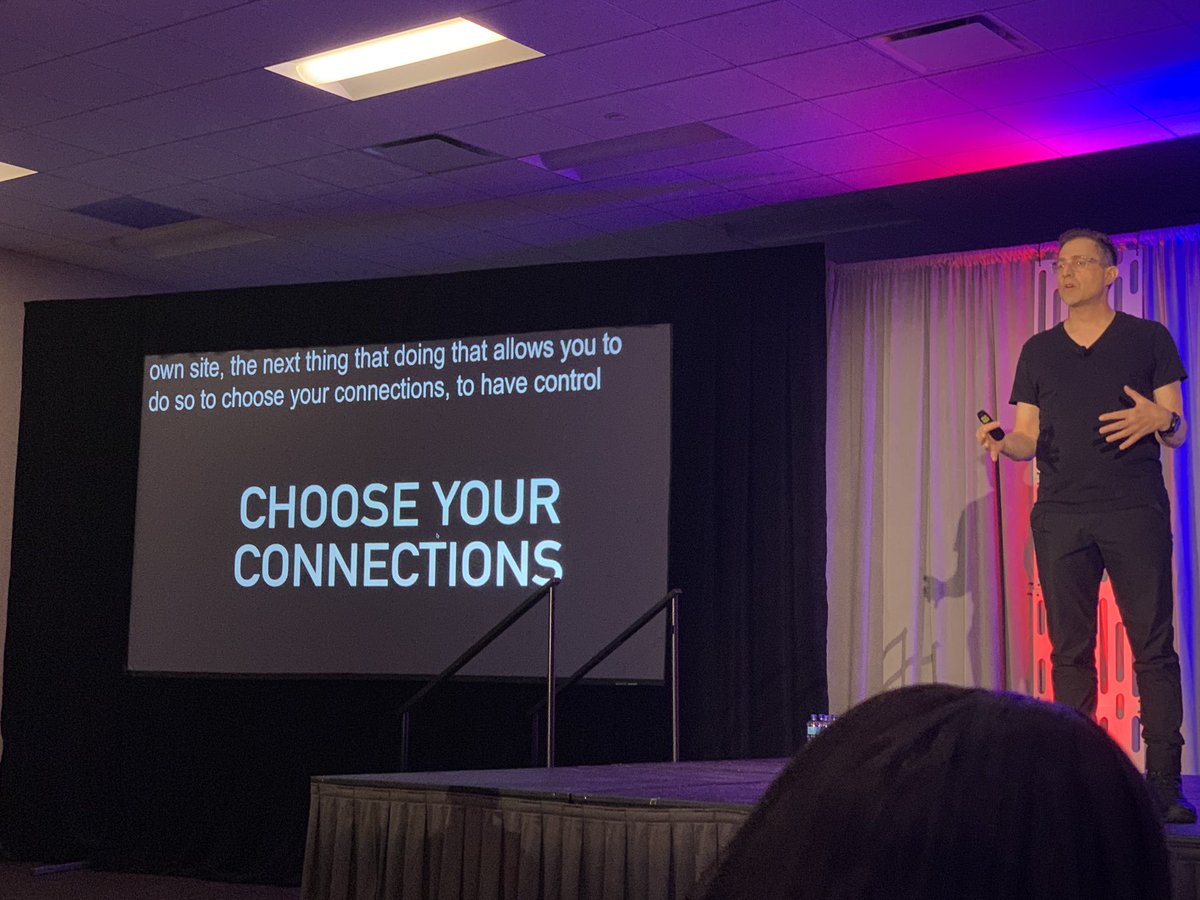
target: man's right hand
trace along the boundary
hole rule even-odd
[[[997,461],[1005,445],[1008,436],[997,438],[993,432],[1002,432],[1002,427],[997,421],[979,426],[976,431],[976,439],[980,446],[988,452],[993,462]]]

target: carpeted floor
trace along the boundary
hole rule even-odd
[[[0,861],[0,897],[4,900],[300,900],[300,888],[210,882],[187,878],[94,871],[85,869],[36,874],[37,862],[20,863]]]

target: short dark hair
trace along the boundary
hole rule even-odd
[[[1096,230],[1081,228],[1072,228],[1062,233],[1058,239],[1059,247],[1071,240],[1082,238],[1088,239],[1097,244],[1105,258],[1101,261],[1107,266],[1116,266],[1118,257],[1118,252],[1115,245],[1109,236]]]
[[[1020,695],[946,685],[918,685],[883,693],[858,704],[802,749],[768,790],[695,896],[708,900],[748,900],[752,898],[888,898],[892,900],[963,897],[979,900],[1111,900],[1132,897],[1165,900],[1171,896],[1167,848],[1145,782],[1124,752],[1097,724],[1071,709]]]

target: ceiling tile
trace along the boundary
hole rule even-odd
[[[749,71],[768,81],[781,86],[802,99],[813,99],[917,78],[915,73],[864,44],[851,42],[773,60],[749,67]]]
[[[1159,123],[1180,137],[1200,135],[1200,112],[1160,119]]]
[[[572,258],[559,250],[550,247],[522,246],[520,248],[503,254],[490,257],[491,264],[500,268],[522,267],[527,266],[557,264],[571,262]]]
[[[945,166],[927,159],[918,159],[910,161],[838,174],[837,180],[856,190],[867,190],[880,187],[921,181],[944,177],[953,174]]]
[[[639,203],[648,203],[654,200],[695,196],[722,191],[721,187],[673,168],[650,171],[595,181],[594,185],[606,192]]]
[[[180,137],[190,137],[229,130],[347,101],[315,90],[305,90],[303,86],[263,71],[254,71],[167,91],[115,105],[108,110],[114,115],[145,127],[156,127]]]
[[[1003,146],[984,148],[937,157],[934,160],[956,174],[966,174],[999,169],[1057,158],[1062,154],[1038,142],[1032,141],[1024,141]]]
[[[288,163],[279,168],[347,189],[354,189],[388,183],[421,175],[418,171],[404,167],[386,159],[365,152],[343,150],[331,154]]]
[[[758,201],[738,191],[722,191],[717,193],[684,198],[654,201],[653,205],[661,208],[681,219],[691,219],[745,209],[758,205]]]
[[[778,181],[794,180],[816,174],[805,167],[775,152],[765,151],[678,167],[685,173],[726,188],[739,190],[744,186],[760,185],[770,180]]]
[[[550,247],[588,238],[601,233],[599,229],[592,228],[577,221],[551,217],[544,217],[537,220],[513,224],[506,224],[490,229],[496,233],[520,243],[543,247]]]
[[[177,174],[189,179],[202,180],[262,167],[259,162],[203,145],[196,141],[177,141],[123,154],[121,158],[133,163],[148,166]]]
[[[736,65],[745,65],[806,50],[811,50],[851,40],[848,36],[784,0],[770,2],[672,27],[669,32]]]
[[[564,176],[513,159],[500,161],[444,173],[440,177],[445,180],[496,197],[509,197],[537,190],[550,190],[571,182]]]
[[[210,134],[194,139],[197,144],[256,161],[261,164],[276,165],[311,157],[326,156],[342,149],[338,146],[308,135],[292,126],[290,120],[264,122]]]
[[[262,168],[209,179],[210,184],[247,196],[274,203],[281,203],[333,192],[332,186],[325,182],[315,180],[278,168]]]
[[[305,265],[322,281],[344,281],[388,277],[407,273],[407,271],[376,261],[365,259],[352,254],[337,253],[325,250],[314,255],[312,248],[285,241],[282,254],[279,248],[272,246],[273,259],[277,257],[284,264],[299,268]]]
[[[1158,0],[1159,3],[1169,10],[1173,12],[1185,21],[1195,24],[1200,24],[1200,5],[1198,5],[1192,0]]]
[[[1152,118],[1175,115],[1200,110],[1200,61],[1189,65],[1171,69],[1168,73],[1152,79],[1115,85],[1111,88],[1111,92]]]
[[[241,205],[224,209],[219,219],[226,222],[277,236],[306,232],[311,233],[322,231],[325,225],[319,217],[309,216],[290,206],[278,203],[248,197]]]
[[[1097,87],[1097,83],[1052,54],[1043,53],[1032,56],[1019,58],[930,77],[930,81],[980,108],[986,108],[1071,93]]]
[[[245,71],[247,65],[216,52],[159,32],[152,32],[121,41],[113,42],[81,54],[78,59],[162,87],[172,88],[214,79]]]
[[[1059,97],[1055,97],[991,109],[990,114],[1012,126],[1032,138],[1040,139],[1054,135],[1099,128],[1144,120],[1144,115],[1106,90],[1097,89]]]
[[[45,206],[66,210],[94,202],[116,199],[119,194],[97,187],[66,179],[47,173],[41,173],[34,178],[19,178],[0,183],[0,205],[9,198],[18,198]]]
[[[389,234],[379,222],[366,225],[333,226],[312,234],[300,235],[293,238],[297,243],[311,247],[320,247],[329,251],[351,255],[362,259],[392,262],[407,243]]]
[[[1127,34],[1133,31],[1151,30],[1178,24],[1178,17],[1153,0],[1106,0],[1102,8],[1087,0],[1034,0],[995,10],[994,17],[1046,49],[1055,49],[1094,42]]]
[[[539,105],[536,93],[532,95],[514,92],[503,86],[507,77],[503,69],[496,69],[457,79],[420,86],[394,95],[396,105],[402,112],[404,121],[416,123],[417,132],[395,136],[404,137],[437,132],[529,111],[529,107]]]
[[[455,238],[453,249],[456,255],[460,255],[468,259],[474,259],[524,249],[528,246],[504,236],[493,232],[481,231],[472,229],[463,232]]]
[[[283,201],[284,205],[311,216],[337,223],[351,224],[389,215],[393,208],[389,201],[350,190],[339,190],[334,192]]]
[[[882,86],[826,98],[814,102],[823,108],[868,129],[874,129],[972,111],[973,106],[924,79],[915,81]]]
[[[1042,139],[1042,143],[1067,156],[1073,156],[1132,146],[1175,137],[1174,133],[1152,122],[1143,121],[1083,132],[1056,135]]]
[[[343,148],[357,149],[422,133],[422,128],[397,114],[396,94],[353,103],[345,103],[287,117],[279,121],[292,130]]]
[[[629,237],[612,234],[604,234],[563,245],[558,249],[578,261],[620,259],[629,259],[656,255],[655,250],[649,246],[640,244]]]
[[[581,214],[572,216],[572,220],[578,222],[582,227],[605,233],[618,233],[676,220],[677,217],[661,209],[648,206],[637,205],[628,207]]]
[[[204,217],[225,220],[231,213],[251,207],[261,205],[261,201],[217,186],[210,183],[190,182],[184,184],[137,193],[139,198],[174,208],[181,209]]]
[[[448,136],[506,157],[516,158],[584,144],[592,140],[591,136],[549,119],[540,113],[528,113],[449,130]]]
[[[540,115],[552,122],[572,129],[594,139],[608,139],[633,135],[691,122],[692,117],[646,96],[645,91],[634,91],[611,95],[542,111]]]
[[[887,128],[876,132],[880,137],[907,148],[923,156],[938,156],[957,151],[972,151],[987,147],[1022,142],[1027,136],[1021,132],[983,112],[975,112]]]
[[[12,197],[6,197],[4,203],[0,205],[0,221],[30,230],[53,235],[63,240],[91,241],[128,233],[131,229],[68,211],[56,209]]]
[[[524,206],[553,215],[573,218],[602,211],[606,213],[634,206],[637,202],[613,192],[599,188],[592,184],[579,183],[552,190],[515,196],[512,200]]]
[[[548,55],[621,38],[651,30],[652,26],[647,20],[602,0],[574,0],[570,3],[547,3],[542,0],[516,0],[471,15],[471,20],[497,31],[509,38]]]
[[[441,248],[417,243],[411,243],[403,246],[398,252],[395,263],[416,272],[425,273],[433,273],[458,270],[464,263],[462,256],[450,253]]]
[[[486,91],[495,108],[494,113],[478,116],[470,121],[479,122],[517,113],[548,108],[617,92],[624,89],[620,77],[609,77],[609,73],[593,68],[576,59],[577,52],[538,58],[516,65],[504,67],[480,74],[480,78],[470,83],[472,88]],[[587,53],[597,52],[602,48],[590,48]],[[407,112],[408,106],[405,100],[403,110]]]
[[[15,86],[5,83],[0,85],[0,123],[6,129],[19,128],[35,123],[44,122],[77,114],[82,111],[79,106],[48,98]]]
[[[43,47],[57,55],[68,55],[128,37],[140,31],[140,27],[119,15],[101,11],[74,0],[55,0],[51,4],[44,0],[5,0],[0,6],[0,34]]]
[[[436,213],[431,213],[397,208],[387,217],[380,221],[385,233],[392,239],[405,242],[417,242],[424,241],[432,243],[441,242],[447,245],[458,235],[465,231],[470,230],[471,226],[452,221],[441,215],[440,210]]]
[[[212,131],[232,127],[220,112],[186,95],[183,90],[160,93],[111,106],[107,111],[128,122],[146,128],[156,128],[170,133],[177,137],[192,137]],[[246,124],[240,121],[233,124]]]
[[[182,23],[168,30],[170,35],[235,57],[257,66],[265,66],[460,15],[493,3],[460,2],[456,3],[407,0],[403,3],[382,3],[377,0],[341,0],[337,3],[307,3],[298,13],[296,0],[256,0]]]
[[[0,35],[0,73],[16,70],[47,61],[53,58],[54,54],[45,48],[9,35]]]
[[[222,108],[239,120],[223,127],[234,127],[242,123],[273,120],[334,105],[342,105],[348,102],[340,98],[276,75],[263,69],[255,69],[208,81],[183,89],[182,96]]]
[[[80,57],[64,57],[6,74],[4,80],[6,84],[25,89],[36,94],[83,108],[109,105],[154,93],[160,89],[157,84],[83,61]]]
[[[132,194],[183,183],[187,180],[179,175],[114,157],[97,159],[61,169],[58,173],[63,177],[114,191],[120,194]]]
[[[615,5],[621,7],[658,26],[666,26],[722,13],[754,5],[758,0],[610,0]]]
[[[698,121],[795,103],[795,95],[740,68],[733,68],[644,88],[639,93],[651,99],[678,110]]]
[[[916,154],[871,132],[855,134],[783,148],[775,151],[780,155],[822,174],[830,174],[897,163],[915,159]]]
[[[342,42],[330,38],[329,43],[321,44],[321,30],[302,21],[305,17],[280,15],[262,2],[238,3],[227,9],[174,24],[163,32],[166,36],[233,57],[246,66],[263,67],[337,46]],[[298,30],[303,37],[297,37]]]
[[[789,0],[795,5],[822,19],[837,28],[856,37],[865,37],[960,17],[980,12],[980,0],[922,0],[918,3],[893,3],[886,0],[840,0],[833,2],[826,0]]]
[[[719,129],[742,139],[762,149],[771,149],[812,140],[817,140],[860,131],[859,126],[811,103],[805,102],[716,120],[711,123]]]
[[[99,158],[96,153],[31,133],[20,131],[0,132],[0,160],[40,172],[56,170]]]
[[[171,136],[160,131],[140,127],[121,120],[102,110],[89,112],[52,121],[28,126],[28,131],[105,155],[116,155],[170,142]]]
[[[506,226],[530,226],[563,220],[541,213],[503,199],[492,199],[442,207],[438,208],[438,216],[465,228],[487,230],[507,235]]]
[[[1200,61],[1200,35],[1195,28],[1180,26],[1172,28],[1140,33],[1079,47],[1065,49],[1057,53],[1063,60],[1103,84],[1113,84],[1144,79],[1166,73],[1170,68]]]
[[[160,0],[85,0],[88,6],[114,14],[139,25],[160,27],[192,19],[243,4],[246,0],[173,0],[169,3],[164,3]]]
[[[828,196],[844,193],[849,189],[841,182],[829,177],[819,176],[787,182],[781,182],[742,190],[744,194],[761,204],[777,204]]]
[[[485,199],[491,196],[483,191],[465,186],[438,176],[428,176],[423,178],[406,180],[387,185],[362,188],[365,193],[386,199],[402,209],[421,210]]]
[[[563,54],[561,59],[592,73],[623,91],[727,68],[729,64],[720,58],[666,32],[657,31]]]
[[[747,246],[745,242],[732,237],[724,231],[714,227],[708,227],[700,223],[680,222],[646,228],[629,235],[630,239],[665,254],[691,254],[742,249]]]

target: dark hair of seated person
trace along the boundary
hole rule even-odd
[[[1123,751],[1092,721],[1070,709],[1019,695],[942,685],[919,685],[879,694],[854,707],[798,753],[765,794],[693,897],[710,900],[787,898],[841,900],[1164,900],[1170,898],[1169,856],[1144,780]]]

